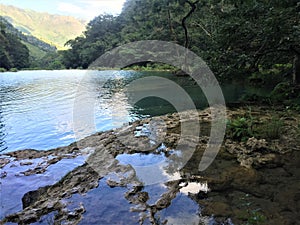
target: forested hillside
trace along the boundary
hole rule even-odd
[[[55,46],[59,49],[65,49],[64,45],[67,40],[74,38],[82,33],[85,28],[86,22],[69,16],[54,15],[46,13],[42,13],[30,10],[21,9],[13,6],[6,5],[0,4],[0,15],[4,17],[19,30],[26,34],[29,34],[51,45]]]
[[[5,68],[3,69],[8,70],[12,68],[20,69],[28,67],[30,62],[29,61],[29,51],[28,49],[21,41],[16,35],[11,33],[6,30],[6,26],[0,20],[0,68]]]
[[[35,46],[45,51],[55,51],[57,50],[56,47],[49,44],[40,40],[37,38],[29,34],[26,34],[26,35],[17,29],[3,17],[1,16],[0,15],[0,20],[3,25],[5,26],[6,32],[8,32],[16,36],[23,41]]]
[[[48,44],[40,40],[35,37],[30,35],[26,35],[18,30],[4,18],[0,16],[1,36],[0,45],[1,43],[1,53],[0,68],[3,68],[5,70],[9,70],[13,68],[18,69],[30,68],[33,69],[60,69],[64,68],[61,63],[60,56],[58,55],[56,47]]]
[[[254,79],[262,74],[267,75],[275,73],[288,74],[292,75],[292,69],[294,64],[294,82],[299,82],[300,34],[300,2],[296,0],[255,0],[238,1],[226,0],[203,0],[199,1],[191,0],[127,0],[120,16],[101,15],[97,17],[88,24],[87,29],[81,36],[67,42],[71,49],[63,53],[63,62],[67,68],[87,68],[90,63],[106,51],[125,43],[141,40],[158,40],[171,41],[187,47],[203,58],[210,66],[215,74],[224,78],[235,76],[253,76]]]

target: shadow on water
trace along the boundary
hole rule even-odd
[[[73,130],[73,113],[74,99],[77,93],[78,83],[85,91],[89,92],[91,99],[95,104],[95,117],[96,131],[104,131],[119,127],[123,124],[128,122],[147,117],[156,116],[177,111],[167,100],[156,97],[148,97],[141,100],[134,105],[130,105],[128,100],[130,95],[135,94],[135,92],[129,93],[126,90],[126,85],[137,79],[152,76],[162,77],[174,82],[184,89],[191,98],[198,109],[202,109],[208,106],[205,96],[201,90],[195,83],[196,82],[188,77],[178,77],[173,75],[168,72],[146,72],[124,71],[74,71],[27,71],[15,73],[4,73],[0,74],[1,83],[0,86],[0,123],[2,124],[0,130],[0,151],[6,152],[24,149],[48,149],[70,144],[75,141],[75,136]],[[256,88],[252,88],[245,85],[235,84],[221,84],[224,94],[227,103],[238,101],[242,95],[260,92],[263,90]],[[142,91],[146,89],[154,94],[161,91],[170,88],[159,83],[150,86],[146,84]],[[177,102],[184,102],[187,100],[177,95]],[[176,90],[169,90],[172,93],[176,94]],[[89,78],[82,82],[84,77]]]

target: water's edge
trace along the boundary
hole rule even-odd
[[[9,205],[4,197],[1,206],[5,213],[1,216],[2,222],[42,224],[46,221],[82,224],[116,223],[121,224],[138,224],[142,221],[153,224],[165,222],[171,224],[208,224],[214,220],[238,224],[256,218],[267,220],[269,224],[292,223],[299,219],[299,172],[300,153],[296,150],[298,145],[293,139],[295,134],[287,132],[287,139],[268,143],[254,138],[243,144],[226,139],[218,156],[209,169],[203,172],[198,171],[198,165],[208,140],[210,117],[210,110],[199,111],[199,118],[191,117],[188,111],[185,118],[192,123],[199,120],[202,125],[201,137],[193,156],[182,169],[179,165],[181,152],[176,147],[180,132],[180,122],[178,113],[157,117],[165,122],[167,131],[156,124],[154,128],[150,118],[134,122],[129,126],[110,131],[97,133],[71,145],[43,152],[30,150],[8,153],[0,156],[1,176],[1,192],[15,197],[16,205]],[[227,110],[229,118],[245,114],[245,109]],[[299,115],[292,114],[285,119],[287,129],[294,120],[300,121]],[[266,109],[253,108],[252,112],[256,115],[266,115]],[[185,141],[188,146],[196,140],[189,136]],[[157,132],[154,139],[148,133]],[[8,191],[16,191],[17,195],[10,195]],[[14,189],[17,183],[22,190]],[[36,187],[30,189],[29,182]],[[283,209],[290,208],[288,213]]]

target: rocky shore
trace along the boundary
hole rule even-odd
[[[68,146],[46,151],[26,150],[13,152],[0,155],[1,208],[3,212],[0,216],[2,224],[98,224],[88,208],[93,203],[95,211],[98,207],[103,207],[103,221],[112,224],[177,224],[208,224],[211,220],[218,224],[299,224],[300,198],[300,116],[295,111],[263,107],[239,108],[227,110],[228,121],[250,117],[252,126],[264,129],[276,129],[263,127],[259,124],[271,123],[274,118],[281,121],[278,137],[262,138],[260,134],[254,134],[243,140],[236,140],[235,136],[227,132],[219,154],[207,170],[200,172],[198,166],[209,139],[211,118],[209,109],[199,111],[197,115],[184,111],[185,120],[191,123],[200,122],[200,137],[186,136],[182,142],[188,146],[196,146],[192,156],[185,165],[180,166],[180,150],[175,148],[180,138],[181,125],[178,113],[170,114],[158,117],[134,122],[119,129],[94,134]],[[111,197],[111,201],[94,203],[81,200],[100,189],[121,197]],[[184,202],[190,201],[196,204],[198,210],[177,216],[180,209],[169,210],[180,196]],[[115,211],[118,211],[117,201],[125,207],[110,218],[108,208],[116,206]],[[242,127],[236,127],[237,131]],[[186,219],[182,221],[177,218]]]

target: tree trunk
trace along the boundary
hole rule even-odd
[[[197,2],[192,2],[187,0],[186,3],[188,3],[191,8],[187,15],[182,19],[182,26],[184,30],[185,34],[185,48],[188,48],[189,44],[189,40],[188,31],[186,24],[186,20],[194,13],[197,7],[197,5],[199,1],[199,0],[195,1]]]
[[[299,85],[300,83],[300,54],[297,52],[295,55],[293,65],[293,84],[295,85]]]

